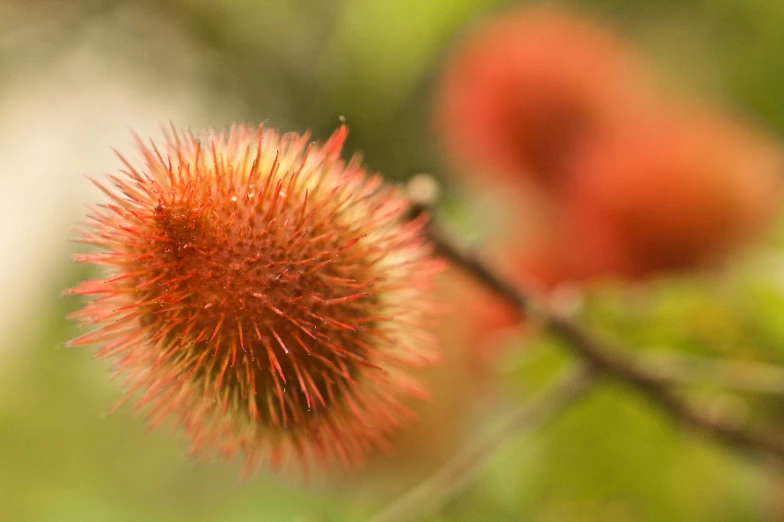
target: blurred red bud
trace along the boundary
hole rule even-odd
[[[526,179],[543,188],[553,188],[562,182],[563,164],[583,137],[613,123],[623,113],[647,99],[647,85],[636,57],[610,33],[588,18],[558,10],[540,8],[514,11],[480,25],[459,46],[447,63],[437,92],[436,107],[436,129],[447,154],[460,173],[480,175],[493,174],[510,179]]]
[[[572,165],[571,175],[574,183],[568,204],[584,220],[591,220],[615,246],[622,248],[640,271],[645,273],[667,269],[687,269],[713,262],[756,235],[768,221],[779,198],[781,173],[784,162],[781,149],[767,138],[737,123],[723,120],[716,115],[688,110],[661,113],[609,134],[598,135],[585,146]],[[575,241],[583,240],[575,229]]]

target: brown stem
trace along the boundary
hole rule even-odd
[[[775,437],[737,424],[733,421],[709,415],[698,409],[676,393],[656,375],[648,371],[623,352],[600,340],[572,321],[540,306],[528,295],[500,276],[484,262],[462,251],[430,222],[428,226],[428,235],[438,254],[473,277],[478,283],[521,312],[536,316],[551,334],[563,341],[564,346],[576,356],[586,362],[599,373],[623,383],[632,388],[670,415],[675,420],[696,431],[710,436],[729,447],[739,451],[769,458],[784,468],[784,437]],[[428,210],[426,204],[415,205],[412,212],[417,215]]]

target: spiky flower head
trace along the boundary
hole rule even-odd
[[[281,134],[269,129],[234,126],[226,133],[201,138],[174,131],[163,146],[138,144],[143,161],[138,167],[123,159],[126,170],[97,184],[110,200],[92,210],[78,240],[99,247],[97,252],[77,255],[76,260],[105,267],[105,276],[81,283],[69,292],[94,297],[72,316],[93,330],[68,343],[72,346],[100,344],[99,356],[112,358],[127,382],[127,397],[136,395],[147,409],[152,427],[172,416],[182,425],[195,452],[243,453],[248,472],[265,459],[274,467],[293,457],[305,466],[339,460],[349,467],[358,464],[369,449],[384,445],[388,434],[409,414],[402,399],[423,393],[409,371],[435,362],[438,353],[427,327],[431,307],[427,300],[439,264],[430,258],[420,222],[405,220],[407,202],[377,176],[368,176],[357,157],[345,164],[339,157],[347,132],[341,126],[324,145],[310,143],[307,135]]]

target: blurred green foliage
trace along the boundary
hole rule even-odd
[[[217,96],[233,96],[242,106],[242,119],[294,130],[312,129],[315,136],[324,139],[344,115],[351,129],[348,149],[361,151],[371,167],[399,180],[424,170],[437,173],[450,186],[429,130],[431,89],[443,55],[465,25],[509,3],[490,0],[334,0],[226,1],[194,0],[71,2],[4,0],[0,8],[21,22],[14,37],[0,38],[0,69],[5,76],[24,66],[47,67],[86,27],[103,24],[117,32],[114,47],[117,63],[147,63],[150,76],[156,76],[156,56],[172,51],[156,45],[156,31],[178,30],[203,55],[207,87]],[[83,350],[57,350],[76,331],[62,317],[79,303],[56,296],[82,277],[65,259],[57,259],[63,274],[35,315],[33,333],[19,336],[7,331],[0,394],[0,520],[41,522],[138,521],[359,521],[418,481],[427,470],[390,480],[381,469],[370,473],[380,492],[339,477],[303,485],[296,479],[264,475],[239,483],[236,465],[192,462],[171,425],[149,435],[129,406],[106,415],[119,393],[119,380],[109,381],[110,367]],[[677,427],[646,402],[618,385],[604,385],[542,433],[525,433],[503,444],[478,482],[432,520],[457,521],[700,521],[784,520],[783,487],[759,467]],[[654,2],[587,0],[567,3],[606,18],[648,55],[666,82],[696,99],[708,98],[751,116],[776,132],[784,133],[783,3],[778,0],[661,0]],[[767,243],[721,272],[697,278],[664,280],[645,287],[605,287],[587,295],[581,317],[604,336],[639,349],[665,348],[704,355],[784,362],[784,226],[779,226]],[[465,407],[476,433],[501,409],[510,408],[564,361],[551,340],[535,335],[520,341],[518,349],[509,353],[499,377],[507,397],[483,413]],[[752,417],[781,429],[784,425],[781,397],[746,397]],[[449,215],[473,234],[484,226],[483,217],[461,206],[457,192],[446,190]]]

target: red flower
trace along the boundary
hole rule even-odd
[[[463,173],[481,175],[494,174],[511,179],[527,179],[540,187],[553,188],[560,186],[565,161],[583,137],[612,124],[628,110],[640,105],[648,90],[636,60],[615,37],[588,19],[556,10],[527,9],[505,14],[478,27],[458,48],[447,64],[437,92],[436,107],[436,128],[448,155]]]
[[[568,205],[579,220],[590,220],[614,248],[621,248],[626,258],[625,273],[688,269],[714,262],[757,234],[771,217],[780,196],[780,177],[784,164],[779,147],[751,130],[706,113],[663,110],[661,112],[616,132],[594,137],[575,158],[571,174],[574,184]]]
[[[95,329],[68,344],[74,346],[101,344],[100,356],[113,358],[129,386],[127,395],[141,393],[140,405],[148,405],[151,426],[173,416],[182,424],[196,452],[220,449],[227,457],[242,451],[248,472],[266,457],[274,468],[290,456],[300,460],[306,471],[310,461],[325,463],[336,458],[348,466],[357,464],[371,447],[384,445],[388,434],[409,412],[401,403],[404,396],[423,392],[409,374],[410,369],[435,362],[433,339],[426,329],[433,276],[440,268],[423,241],[421,223],[404,220],[407,203],[383,185],[379,176],[369,177],[356,159],[345,164],[339,156],[347,131],[342,127],[322,146],[308,143],[308,137],[240,126],[202,140],[176,132],[161,149],[140,144],[144,164],[110,177],[111,188],[98,183],[110,202],[91,211],[80,241],[100,247],[99,252],[75,256],[77,260],[107,268],[107,275],[80,284],[70,292],[96,297],[72,316]]]

